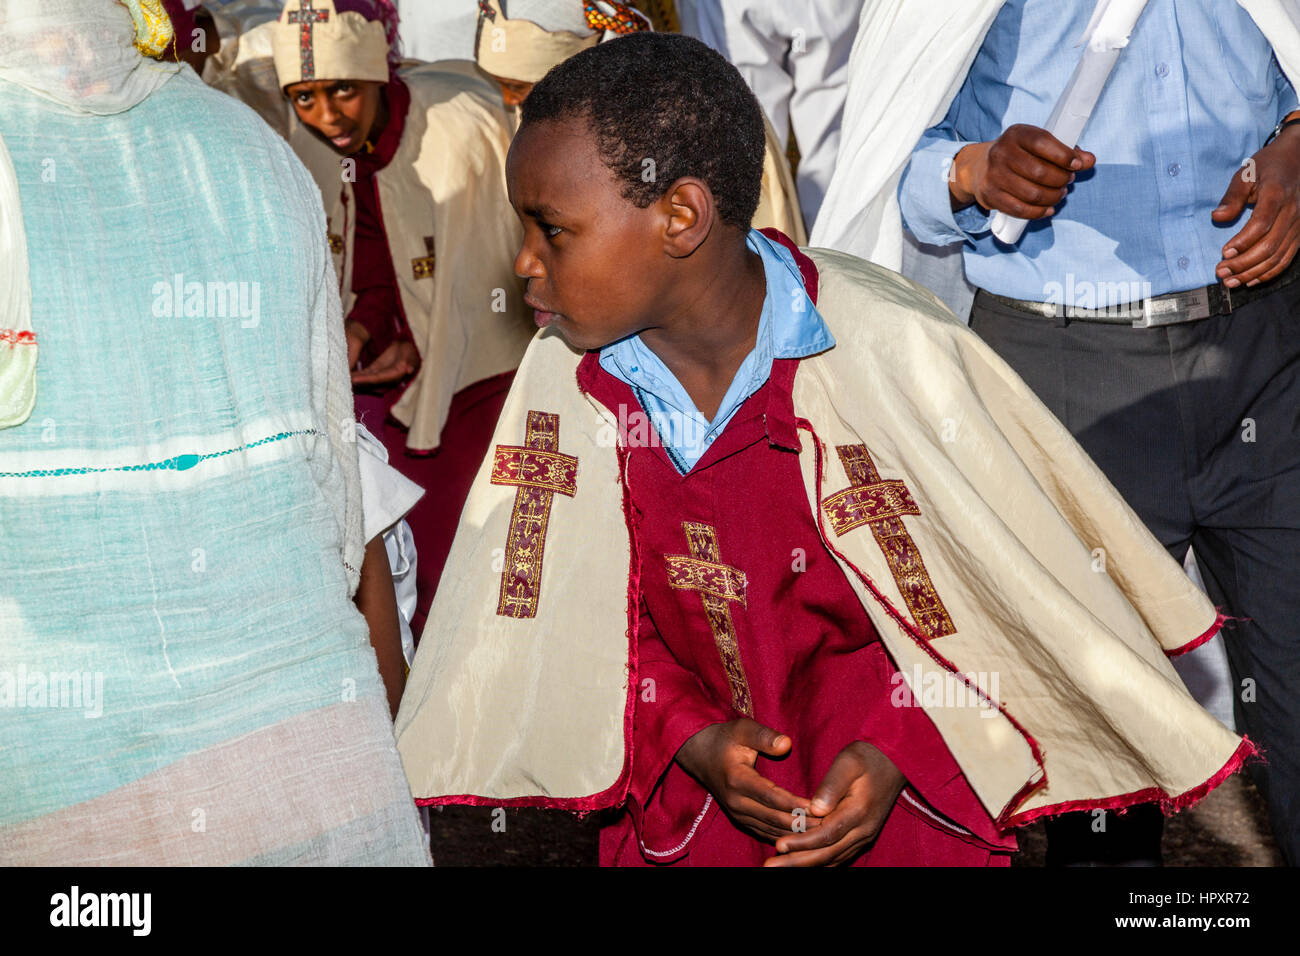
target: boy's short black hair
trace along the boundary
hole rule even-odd
[[[761,107],[737,70],[719,54],[695,38],[676,34],[644,32],[624,36],[582,51],[550,70],[523,103],[522,124],[580,116],[588,121],[607,166],[623,181],[623,196],[642,209],[663,196],[674,181],[683,176],[700,177],[712,192],[722,221],[747,231],[759,202],[766,139]]]

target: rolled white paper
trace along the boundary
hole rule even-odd
[[[1044,128],[1061,142],[1072,147],[1077,144],[1123,48],[1127,43],[1138,18],[1147,4],[1147,0],[1100,0],[1081,41],[1084,51]],[[991,229],[997,239],[1010,245],[1016,244],[1023,234],[1028,221],[997,211],[992,218]]]
[[[1147,4],[1147,0],[1099,0],[1092,17],[1079,44],[1096,49],[1117,49],[1126,46],[1137,21]]]

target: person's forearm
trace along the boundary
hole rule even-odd
[[[382,535],[378,535],[367,544],[355,603],[367,621],[371,643],[376,655],[379,672],[386,688],[391,714],[396,717],[406,679],[405,661],[402,651],[398,611],[390,566]]]

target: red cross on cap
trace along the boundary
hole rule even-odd
[[[318,9],[313,7],[313,0],[300,0],[298,8],[293,11],[286,8],[285,23],[295,23],[300,25],[300,51],[301,81],[315,80],[313,33],[314,25],[328,21],[335,11],[332,0],[322,0],[328,9]]]

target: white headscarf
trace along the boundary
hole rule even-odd
[[[67,112],[77,114],[114,114],[130,109],[175,75],[182,64],[158,62],[142,54],[164,51],[171,39],[171,25],[157,0],[0,0],[0,78],[47,98]],[[0,429],[25,422],[35,404],[37,340],[31,325],[31,293],[27,247],[16,174],[7,148],[0,137]]]
[[[173,76],[183,64],[161,62],[145,56],[137,43],[152,51],[163,52],[172,38],[170,23],[158,0],[0,0],[0,77],[58,103],[70,113],[113,114],[132,108]]]

